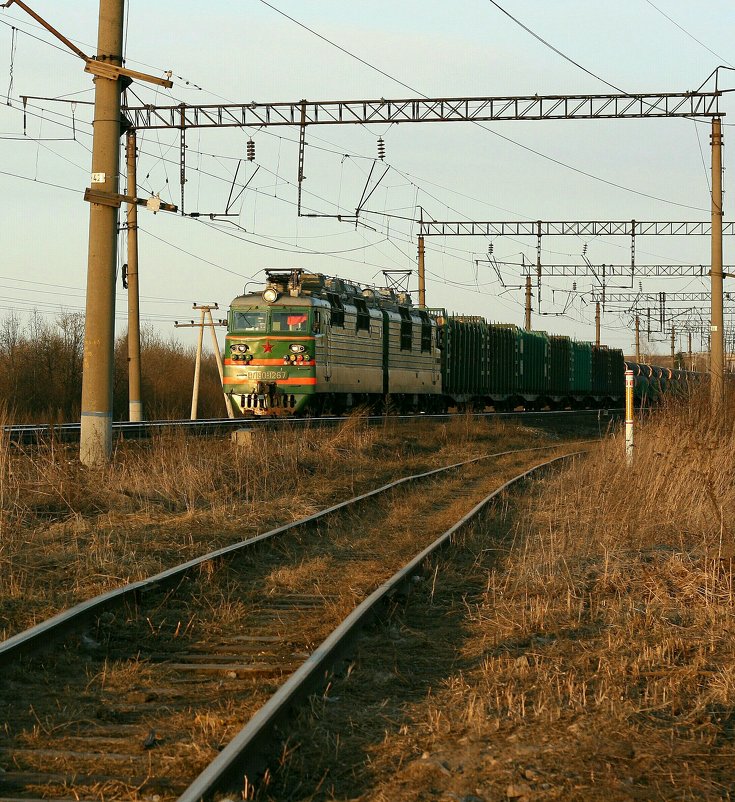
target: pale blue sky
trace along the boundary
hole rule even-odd
[[[477,126],[466,124],[320,127],[307,132],[305,205],[319,212],[352,211],[359,199],[381,134],[391,170],[369,202],[371,210],[413,216],[417,202],[435,219],[574,219],[708,220],[709,127],[686,120],[604,121],[508,122],[487,127],[520,144],[510,143]],[[189,132],[187,211],[223,212],[236,164],[252,134],[261,170],[235,207],[240,227],[141,212],[141,286],[143,314],[168,333],[174,318],[189,319],[191,302],[217,301],[224,307],[249,277],[268,266],[299,266],[369,282],[381,280],[381,269],[411,268],[416,254],[415,226],[377,213],[364,219],[375,231],[329,220],[297,219],[295,211],[296,129]],[[4,212],[0,220],[0,310],[37,308],[44,313],[84,307],[88,210],[81,196],[90,179],[90,107],[30,101],[25,138],[19,94],[92,100],[92,83],[78,59],[26,35],[52,41],[18,7],[0,11],[0,172]],[[406,88],[342,53],[258,1],[158,4],[129,0],[126,55],[130,67],[151,72],[174,71],[174,89],[160,92],[139,83],[133,87],[142,101],[158,104],[347,99],[411,96]],[[453,3],[274,0],[274,6],[426,96],[605,93],[613,90],[539,43],[487,0],[458,0]],[[732,41],[735,17],[732,4],[656,1],[601,2],[504,0],[500,5],[568,56],[604,80],[629,92],[683,91],[696,88],[718,64],[735,63]],[[431,239],[427,244],[428,303],[507,322],[522,322],[522,291],[503,291],[491,269],[473,265],[489,248],[484,238]],[[140,188],[179,203],[177,132],[145,132],[139,166]],[[32,0],[32,7],[90,54],[96,41],[98,0],[78,0],[64,4]],[[707,238],[638,238],[637,263],[706,263],[710,258]],[[576,300],[566,317],[535,318],[534,326],[587,339],[594,337],[594,308]],[[588,256],[593,263],[628,263],[629,239],[586,240]],[[544,240],[544,262],[579,263],[584,242],[580,238]],[[498,259],[535,259],[535,241],[497,238],[492,246]],[[603,317],[603,341],[630,350],[631,336],[618,315]],[[560,311],[571,281],[550,281],[544,289],[543,312]],[[699,281],[647,280],[646,291],[706,289]],[[522,145],[632,191],[618,189],[523,150]],[[725,116],[725,166],[731,165],[730,117]],[[125,328],[125,295],[118,302],[119,331]],[[251,176],[254,165],[242,162],[238,183]],[[724,72],[721,86],[735,86],[735,74]],[[10,89],[12,26],[17,26]],[[660,12],[664,12],[703,44],[687,36]],[[518,275],[508,268],[506,283],[519,284]],[[725,112],[735,111],[727,94],[721,104]],[[731,243],[725,242],[725,262],[733,261]],[[732,219],[725,194],[725,218]]]

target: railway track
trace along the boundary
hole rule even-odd
[[[469,521],[500,491],[527,474],[530,454],[548,447],[489,455],[402,479],[323,511],[86,602],[0,644],[0,663],[5,678],[0,691],[0,800],[40,799],[202,799],[224,789],[240,788],[244,774],[251,780],[267,762],[266,745],[292,705],[316,688],[375,608],[421,567],[427,556]]]
[[[225,435],[237,429],[246,428],[254,430],[284,427],[334,426],[344,423],[345,417],[335,416],[317,418],[307,417],[211,419],[193,420],[166,420],[135,422],[123,421],[113,421],[113,436],[118,439],[137,440],[149,438],[161,433],[177,430],[199,436]],[[18,424],[1,427],[3,434],[12,443],[19,445],[31,445],[53,441],[65,443],[78,442],[80,434],[80,423],[64,423],[60,424]],[[592,419],[623,413],[622,407],[608,409],[558,410],[475,413],[476,417],[485,417],[542,420],[558,420],[579,418]],[[446,421],[466,413],[389,416],[391,421],[414,422],[418,419],[427,420]],[[365,418],[369,425],[381,425],[386,421],[386,416],[376,415]]]

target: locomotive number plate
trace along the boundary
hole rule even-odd
[[[239,378],[244,378],[254,380],[267,381],[271,380],[286,379],[289,375],[287,371],[261,371],[259,372],[243,373],[239,374]]]

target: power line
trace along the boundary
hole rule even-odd
[[[73,188],[40,180],[36,178],[31,177],[0,170],[0,175],[8,176],[52,187],[57,188],[76,193],[80,193],[79,188]]]
[[[463,216],[461,212],[426,190],[422,187],[418,186],[414,181],[423,181],[425,180],[403,172],[394,167],[393,169],[419,191],[423,193],[428,197],[433,199],[445,205],[450,209],[460,215]],[[433,186],[436,186],[454,194],[483,203],[494,208],[495,208],[493,204],[488,204],[480,199],[476,199],[446,187],[442,187],[429,181],[425,181]],[[277,195],[273,196],[262,192],[259,188],[253,186],[252,190],[258,194],[264,194],[264,196],[269,198],[272,197],[281,202],[291,205],[295,205],[295,203]],[[229,182],[229,179],[199,168],[192,168],[192,169],[217,180]],[[294,186],[293,182],[279,176],[271,171],[267,167],[263,167],[267,173],[269,173],[275,177],[280,178],[281,181],[287,185]],[[307,193],[313,197],[326,203],[331,203],[327,199],[307,190]],[[378,211],[366,210],[367,214],[390,217],[391,215]],[[165,162],[170,161],[171,164],[174,164],[173,160],[168,160],[163,156],[159,156],[157,157],[150,153],[146,154]],[[467,254],[472,252],[461,249],[449,249],[450,253],[452,251],[459,254]],[[219,159],[219,157],[212,154],[205,153],[202,151],[195,151],[195,152],[210,156],[215,159]],[[278,138],[295,144],[294,140],[291,140],[286,137],[280,137]],[[606,243],[618,247],[625,247],[616,243]],[[91,134],[82,131],[78,132],[86,136],[90,136]],[[63,127],[68,127],[59,122],[54,123]],[[30,178],[22,176],[17,176],[29,180],[35,180]],[[545,249],[550,253],[560,253],[562,252],[552,251]],[[334,152],[338,154],[342,152],[341,150],[335,150]],[[89,149],[80,142],[79,144],[83,146],[88,151]],[[146,153],[141,146],[141,152],[145,154]],[[32,116],[40,117],[40,115],[35,115],[31,112]],[[30,137],[28,141],[37,141],[31,138]],[[262,243],[253,243],[251,244],[262,245]],[[345,208],[345,214],[350,213]],[[58,116],[65,117],[65,115],[58,114]],[[56,155],[53,150],[49,148],[50,151]],[[524,243],[518,242],[518,244],[524,245]],[[516,242],[512,237],[510,240]],[[254,234],[256,237],[261,235]],[[369,157],[360,157],[364,159]],[[47,182],[38,182],[42,184]],[[20,109],[16,109],[15,110],[20,111]],[[70,119],[67,116],[66,119]],[[70,138],[68,141],[72,141]],[[401,216],[400,219],[404,219]]]
[[[544,39],[501,6],[496,0],[489,0],[489,2],[524,30],[545,46],[587,74],[611,88],[623,94],[629,94],[588,69],[567,55]]]
[[[262,4],[267,6],[277,13],[284,17],[323,41],[366,66],[374,71],[414,93],[425,97],[427,96],[386,72],[365,60],[296,19],[290,16],[266,0],[259,0]]]
[[[698,211],[709,211],[702,208],[658,197],[617,183],[588,172],[534,149],[500,133],[477,121],[473,123],[483,130],[509,143],[541,158],[591,179],[622,190],[650,199],[684,208],[694,209]],[[309,32],[338,49],[342,52],[379,73],[389,78],[415,94],[425,99],[429,99],[427,95],[403,82],[315,31],[311,28],[285,13],[266,0],[258,0],[262,3]],[[577,65],[587,72],[586,68]],[[622,92],[625,96],[630,93]],[[621,91],[616,86],[616,91]],[[604,83],[608,83],[600,78]]]
[[[724,58],[711,49],[687,30],[680,25],[672,18],[650,0],[645,0],[645,2],[663,16],[677,28],[687,36],[697,43],[717,58],[726,64],[731,67],[735,66]]]
[[[27,31],[21,30],[20,32],[27,36],[62,52],[74,56],[70,50],[41,37],[35,36]],[[31,22],[26,19],[18,18],[8,14],[8,18],[18,25],[44,30],[43,26]],[[125,63],[137,64],[161,72],[166,71],[157,66],[135,59],[130,58],[126,56]],[[183,76],[172,73],[173,77],[182,82],[187,86],[197,91],[203,91],[201,87],[189,79],[187,79]],[[96,48],[96,44],[79,40],[72,37],[68,37],[69,41],[79,46],[92,49]],[[11,24],[0,18],[0,23],[13,28]]]

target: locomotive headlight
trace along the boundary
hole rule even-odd
[[[274,303],[278,298],[278,292],[273,288],[269,286],[262,294],[263,300],[270,304]]]
[[[241,344],[238,346],[237,347],[240,353],[243,353],[247,351],[248,350],[248,346],[243,344]]]
[[[298,343],[293,343],[289,345],[289,350],[293,353],[303,353],[305,350],[305,345]]]

